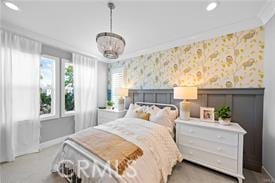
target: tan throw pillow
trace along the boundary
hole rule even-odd
[[[150,115],[151,114],[143,112],[137,111],[136,112],[136,117],[142,119],[149,121]]]

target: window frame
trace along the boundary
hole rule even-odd
[[[124,85],[124,71],[123,67],[119,67],[121,68],[116,68],[111,71],[111,99],[113,103],[114,101],[114,105],[116,109],[118,105],[118,98],[120,97],[116,96],[115,98],[117,99],[112,98],[114,97],[114,92],[116,92],[112,89],[116,89],[113,86],[113,74],[120,73],[122,75],[120,79],[121,79],[121,80],[118,87],[123,87]]]
[[[65,64],[68,63],[73,65],[72,61],[71,61],[67,59],[62,58],[61,61],[61,71],[60,75],[61,83],[61,117],[63,117],[74,116],[75,114],[75,110],[73,111],[68,111],[68,113],[65,109],[65,82],[64,78]]]
[[[53,113],[40,115],[40,121],[50,120],[52,119],[56,119],[60,117],[60,99],[59,101],[60,95],[60,59],[57,57],[45,54],[42,54],[40,57],[40,62],[43,57],[46,58],[51,59],[49,60],[54,60],[54,67],[53,86],[54,86],[53,90],[53,94],[52,103],[51,107],[54,107]]]

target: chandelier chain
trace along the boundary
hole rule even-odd
[[[112,34],[112,7],[110,7],[110,31]]]

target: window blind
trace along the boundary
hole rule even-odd
[[[112,73],[111,78],[112,79],[111,86],[112,86],[111,91],[111,95],[112,97],[111,96],[112,101],[115,103],[115,107],[117,105],[118,101],[118,96],[116,96],[114,95],[116,87],[117,88],[122,87],[123,83],[123,73],[121,69],[120,71],[116,71]]]

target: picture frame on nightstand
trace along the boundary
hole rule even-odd
[[[215,108],[204,107],[200,107],[200,119],[201,121],[210,122],[215,122]]]

